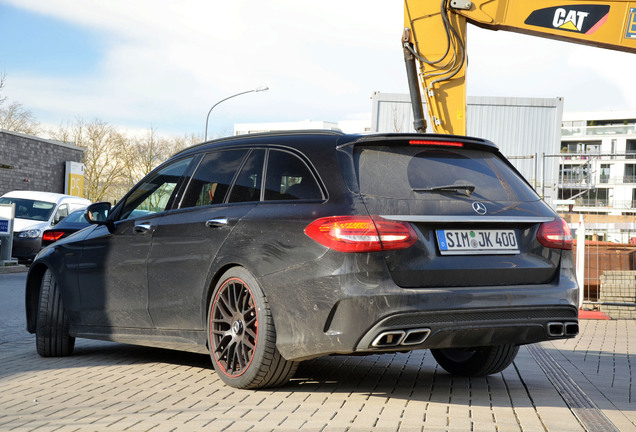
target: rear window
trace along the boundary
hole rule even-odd
[[[486,151],[459,149],[450,149],[392,146],[375,146],[371,147],[356,147],[354,154],[360,192],[364,195],[394,199],[436,200],[455,199],[462,196],[474,199],[503,202],[536,201],[539,197],[530,186],[503,161],[494,154]]]

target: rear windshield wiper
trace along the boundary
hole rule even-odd
[[[454,192],[463,193],[469,196],[474,192],[475,186],[471,184],[455,184],[451,185],[446,185],[436,186],[428,188],[411,188],[415,192]]]

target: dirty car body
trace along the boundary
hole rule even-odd
[[[497,372],[512,363],[519,345],[569,337],[578,333],[578,288],[574,274],[569,230],[490,141],[454,136],[386,134],[362,136],[328,132],[307,131],[235,137],[201,144],[175,155],[139,183],[114,208],[96,203],[87,210],[108,211],[107,218],[41,251],[28,275],[26,297],[28,331],[38,333],[40,355],[70,355],[75,336],[210,353],[215,368],[225,382],[242,389],[282,385],[291,378],[299,361],[329,354],[376,353],[429,348],[443,367],[454,374],[479,375]],[[59,314],[48,311],[41,292],[60,299]],[[63,329],[51,337],[43,320]]]

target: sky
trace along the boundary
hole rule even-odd
[[[323,0],[317,3],[300,0],[81,0],[0,0],[0,72],[6,75],[4,94],[12,101],[20,102],[47,128],[81,119],[88,121],[98,119],[128,131],[141,131],[153,128],[160,134],[179,136],[204,133],[206,115],[212,106],[228,96],[268,85],[269,91],[243,94],[217,105],[210,115],[209,136],[231,135],[234,123],[265,122],[370,120],[372,92],[408,93],[400,39],[403,26],[403,3],[384,0]],[[468,50],[467,95],[477,96],[564,98],[565,112],[601,110],[636,110],[636,55],[499,31],[468,27]]]

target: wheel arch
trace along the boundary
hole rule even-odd
[[[35,264],[31,266],[28,274],[25,289],[25,303],[26,315],[27,331],[30,333],[35,333],[36,329],[38,305],[42,281],[44,275],[49,266],[42,264]]]

